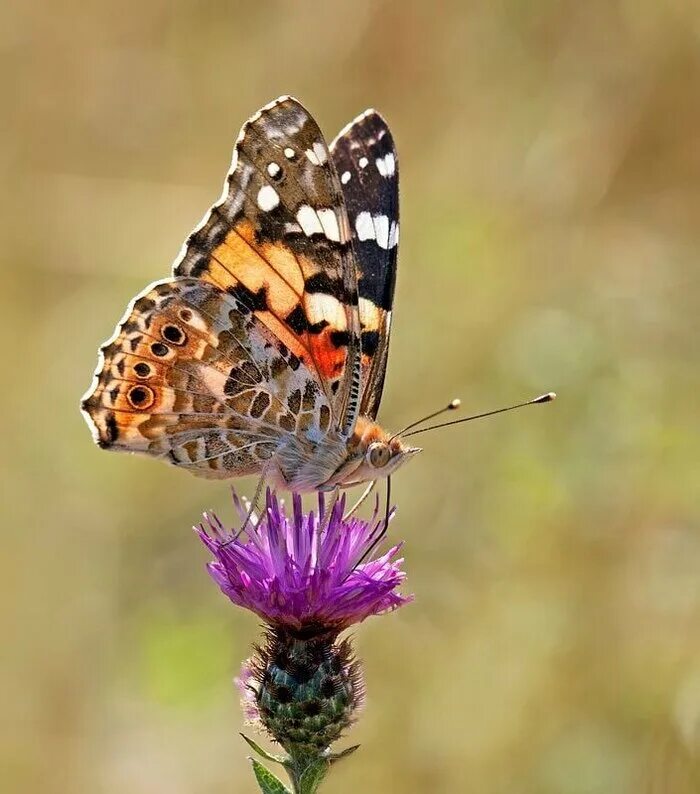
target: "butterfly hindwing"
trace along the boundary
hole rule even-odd
[[[217,478],[262,472],[286,434],[296,434],[303,441],[309,431],[322,435],[330,430],[331,406],[310,371],[293,352],[276,338],[252,311],[232,295],[207,282],[189,277],[156,283],[134,300],[113,338],[103,346],[93,386],[81,406],[90,419],[98,445],[162,457],[197,474]]]
[[[360,412],[375,419],[380,404],[387,362],[392,309],[396,277],[399,229],[398,160],[392,136],[384,119],[375,110],[368,110],[344,128],[329,147],[343,190],[357,263],[362,352],[362,377],[363,389]]]
[[[235,297],[314,374],[332,410],[334,427],[347,434],[353,426],[359,409],[360,371],[360,326],[356,275],[350,229],[339,179],[320,129],[305,109],[293,98],[282,97],[255,114],[244,126],[237,141],[232,166],[221,197],[187,241],[174,269],[175,276],[190,276],[208,281]]]

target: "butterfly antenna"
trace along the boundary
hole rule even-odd
[[[556,393],[552,392],[548,392],[530,400],[514,405],[466,417],[460,419],[429,426],[425,428],[421,428],[408,433],[403,437],[409,437],[417,434],[444,427],[491,416],[524,407],[529,405],[545,403],[553,401],[556,397]]]
[[[435,418],[446,412],[458,409],[461,405],[461,401],[459,398],[455,398],[446,406],[418,420],[412,422],[401,430],[393,434],[389,440],[390,441],[399,436],[403,435],[408,431],[425,422]]]

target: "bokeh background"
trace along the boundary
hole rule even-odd
[[[253,792],[232,678],[258,634],[257,620],[230,607],[203,570],[207,556],[189,528],[207,507],[232,518],[226,484],[206,483],[152,461],[103,453],[93,446],[77,405],[94,369],[97,345],[110,334],[127,301],[149,281],[166,276],[183,239],[217,196],[241,122],[280,93],[294,93],[312,110],[329,136],[368,105],[380,108],[394,127],[402,168],[402,236],[393,346],[381,419],[393,429],[458,395],[467,410],[485,410],[555,388],[557,403],[422,437],[426,452],[393,480],[399,515],[392,532],[404,538],[414,604],[391,617],[367,621],[356,634],[366,664],[368,707],[350,739],[363,749],[328,779],[330,792],[478,792],[484,794],[608,794],[700,791],[700,371],[698,365],[700,293],[700,13],[695,3],[644,0],[573,2],[532,1],[285,3],[25,1],[0,9],[0,80],[4,95],[0,172],[3,352],[0,475],[4,495],[0,579],[3,791],[118,794]]]

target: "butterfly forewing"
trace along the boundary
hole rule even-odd
[[[368,110],[350,123],[332,143],[330,149],[343,190],[357,263],[362,352],[362,376],[363,390],[360,409],[362,414],[375,418],[380,404],[387,363],[391,317],[396,276],[399,229],[398,160],[392,136],[384,119],[375,110]]]
[[[339,180],[320,129],[305,109],[295,100],[285,96],[260,111],[244,125],[236,145],[233,161],[221,201],[215,205],[186,243],[174,270],[175,276],[193,276],[204,279],[235,296],[312,371],[332,407],[334,425],[344,431],[353,425],[358,409],[360,343],[357,286],[350,231]]]

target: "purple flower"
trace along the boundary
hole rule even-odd
[[[406,575],[401,569],[402,559],[397,559],[400,543],[376,558],[364,556],[383,529],[384,519],[376,507],[371,521],[365,521],[355,517],[344,519],[345,496],[336,502],[329,520],[325,521],[323,496],[319,495],[319,511],[303,514],[301,496],[293,493],[291,516],[287,512],[284,505],[268,488],[265,513],[260,517],[252,515],[244,532],[227,531],[216,516],[205,514],[206,528],[202,525],[196,530],[216,559],[207,566],[210,574],[231,601],[257,614],[273,627],[307,635],[328,632],[338,632],[373,615],[396,609],[412,599],[396,592]],[[247,511],[234,492],[233,500],[242,522],[246,521]]]

